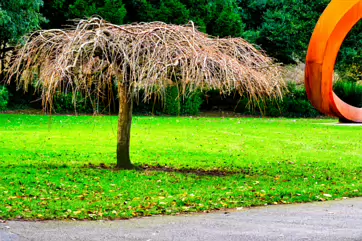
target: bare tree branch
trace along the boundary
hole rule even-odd
[[[182,93],[199,89],[219,89],[221,93],[229,93],[236,90],[241,94],[246,94],[252,99],[258,100],[264,96],[273,97],[280,97],[284,82],[281,76],[279,66],[274,63],[272,59],[241,38],[228,38],[224,39],[212,38],[205,34],[200,32],[191,24],[187,26],[170,25],[158,22],[124,25],[120,26],[111,24],[99,18],[94,18],[87,20],[81,20],[72,28],[64,30],[45,30],[32,33],[25,44],[17,49],[10,68],[8,80],[15,79],[19,85],[26,89],[32,83],[42,92],[43,106],[52,106],[53,96],[59,91],[84,92],[91,97],[100,98],[113,86],[121,84],[127,86],[132,97],[138,97],[141,89],[145,93],[144,101],[156,93],[162,97],[167,86],[177,83]]]

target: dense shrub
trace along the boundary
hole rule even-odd
[[[9,93],[6,87],[4,86],[0,86],[0,111],[2,111],[6,110],[8,104],[9,98]]]
[[[150,114],[161,115],[163,114],[175,116],[184,115],[196,115],[200,112],[200,108],[203,101],[201,92],[190,93],[186,96],[180,96],[178,88],[174,86],[167,89],[164,101],[162,103],[161,99],[155,96],[146,102],[141,101],[134,101],[134,105],[133,112],[137,114],[146,115]],[[101,100],[99,104],[95,103],[92,105],[89,99],[84,97],[81,93],[76,93],[76,107],[73,100],[74,97],[72,93],[60,93],[55,96],[53,109],[55,113],[73,113],[75,112],[84,114],[101,113],[117,113],[118,105],[117,101],[111,103],[110,108],[104,108],[105,104]]]
[[[362,80],[362,66],[358,64],[352,63],[352,64],[348,66],[344,66],[344,68],[338,72],[341,78],[342,79],[339,79],[337,84],[340,84],[340,82],[357,82]],[[359,63],[362,59],[358,59],[358,61]],[[338,63],[341,65],[342,65],[342,63]]]
[[[177,86],[173,86],[168,88],[167,88],[165,96],[164,105],[164,113],[170,115],[174,115],[176,116],[180,115],[181,111],[181,107],[179,93]]]
[[[321,115],[312,105],[308,99],[304,86],[296,84],[293,82],[289,83],[282,99],[275,100],[267,99],[257,102],[251,102],[247,97],[236,95],[220,97],[219,93],[215,91],[208,92],[207,96],[209,97],[208,101],[203,105],[203,109],[225,111],[234,111],[243,115],[276,117],[317,117]]]
[[[145,102],[140,100],[138,101],[134,101],[133,106],[133,113],[139,115],[151,115],[149,114],[156,115],[161,115],[163,112],[162,103],[155,97]]]
[[[174,116],[185,115],[198,115],[201,109],[206,110],[214,110],[235,111],[244,115],[264,116],[275,117],[317,117],[322,115],[312,105],[307,97],[304,85],[298,85],[294,82],[290,82],[282,99],[276,100],[267,100],[251,103],[247,97],[233,96],[226,96],[220,97],[219,90],[211,91],[206,95],[212,100],[208,99],[209,105],[201,105],[206,102],[206,97],[200,92],[189,93],[185,96],[181,96],[178,87],[174,86],[167,89],[163,104],[159,99],[152,99],[146,103],[141,102],[134,105],[134,112],[140,114],[153,114],[160,115],[165,114]],[[341,99],[354,106],[358,107],[362,107],[362,86],[355,82],[341,81],[337,81],[334,86],[334,91]],[[60,94],[55,99],[55,112],[60,113],[64,113],[75,112],[73,98],[73,94]],[[76,111],[79,113],[93,113],[95,112],[89,100],[86,100],[79,92],[76,96]],[[96,112],[100,112],[102,108],[96,107]]]
[[[174,87],[169,87],[166,92],[166,94],[164,106],[164,111],[163,111],[165,114],[178,116],[179,115],[195,115],[199,114],[201,105],[202,104],[204,100],[203,101],[202,95],[200,91],[189,93],[183,96],[180,95],[179,90],[176,86],[172,86]]]
[[[216,90],[209,92],[205,95],[200,92],[189,93],[185,96],[179,96],[179,92],[177,87],[170,87],[167,91],[165,99],[163,103],[159,98],[154,97],[145,103],[141,101],[134,103],[134,113],[143,115],[151,114],[160,115],[164,114],[176,116],[181,115],[197,115],[201,110],[205,111],[209,110],[214,111],[235,111],[243,115],[281,117],[317,117],[321,115],[311,104],[307,97],[304,86],[293,83],[289,83],[284,97],[280,100],[265,100],[258,103],[250,103],[249,99],[235,94],[228,96],[220,96],[220,92]],[[94,104],[94,108],[89,100],[79,93],[76,96],[76,109],[73,100],[73,93],[63,94],[59,93],[54,100],[54,113],[83,113],[87,114],[100,113],[117,113],[118,106],[116,101],[110,109],[105,109],[102,102]],[[356,83],[344,82],[337,82],[334,88],[337,95],[348,103],[358,107],[362,107],[362,87]],[[0,87],[0,110],[3,110],[8,101],[8,90],[4,87]]]
[[[95,103],[93,109],[93,106],[89,100],[89,99],[85,98],[81,93],[76,93],[78,94],[74,95],[71,93],[58,93],[54,98],[54,111],[57,113],[74,113],[74,112],[87,114],[91,114],[96,112],[100,112],[100,106]],[[76,98],[75,100],[72,98]]]
[[[337,96],[347,103],[356,107],[358,107],[362,108],[362,85],[356,82],[347,81],[339,80],[334,83],[333,89]]]
[[[234,111],[243,115],[281,117],[317,117],[322,115],[311,104],[307,97],[304,85],[298,85],[294,83],[289,83],[286,92],[281,100],[265,100],[258,103],[251,103],[247,97],[241,97],[235,93],[229,96],[220,96],[220,92],[216,90],[210,91],[205,95],[200,92],[189,93],[185,96],[179,96],[179,92],[177,87],[170,87],[167,91],[165,101],[161,102],[160,98],[153,97],[147,103],[140,101],[134,104],[134,112],[143,115],[151,114],[160,115],[164,114],[171,115],[196,115],[201,111]],[[362,107],[362,87],[360,83],[339,80],[334,85],[334,91],[340,98],[349,104],[358,107]],[[95,112],[116,113],[118,108],[117,102],[113,103],[112,108],[108,109],[103,108],[105,106],[102,102],[94,104],[95,110],[90,101],[86,99],[79,92],[76,96],[76,113],[86,113],[91,114]],[[73,94],[69,93],[67,94],[60,94],[55,97],[54,101],[54,111],[57,113],[75,113],[73,98]],[[9,96],[7,88],[0,86],[0,111],[4,109],[8,103]],[[24,100],[29,108],[35,97],[30,98],[30,93],[28,97],[24,96],[18,97],[19,100]],[[32,108],[41,108],[38,102],[38,106]],[[14,108],[12,105],[8,108]]]
[[[181,104],[181,113],[184,115],[196,115],[200,113],[200,109],[203,102],[204,101],[202,97],[203,96],[201,92],[195,92],[188,96],[184,97]]]
[[[281,100],[266,101],[264,104],[264,115],[268,116],[277,117],[281,116],[286,117],[316,117],[321,115],[312,105],[308,99],[305,89],[304,85],[297,85],[293,82],[288,82],[287,90]]]

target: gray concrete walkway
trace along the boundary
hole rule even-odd
[[[75,222],[71,221],[63,222],[56,221],[42,222],[7,222],[0,225],[0,241],[13,241],[32,240],[37,241],[82,240],[132,240],[156,241],[171,240],[189,241],[198,240],[220,240],[224,241],[233,240],[237,241],[244,240],[279,240],[322,240],[331,241],[335,240],[342,241],[349,240],[362,241],[362,198],[331,202],[274,206],[246,209],[236,211],[176,216],[161,216],[137,219],[118,221]]]

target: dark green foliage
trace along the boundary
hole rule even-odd
[[[10,82],[6,87],[9,93],[8,109],[15,110],[37,109],[40,110],[42,109],[41,102],[41,93],[35,92],[34,88],[33,86],[29,86],[28,91],[26,92],[22,89],[20,89],[17,87],[15,82]]]
[[[58,0],[54,0],[50,1],[46,1],[42,10],[43,15],[50,21],[42,26],[45,28],[61,28],[67,24],[67,20],[78,18],[86,18],[91,16],[96,15],[100,16],[106,20],[115,24],[122,24],[126,14],[126,10],[122,0]]]
[[[188,97],[179,97],[179,93],[177,87],[173,87],[168,90],[165,105],[163,112],[164,114],[175,115],[197,115],[201,110],[207,110],[211,108],[211,110],[234,111],[243,115],[278,117],[317,117],[322,115],[312,105],[308,99],[304,86],[298,86],[294,83],[290,82],[284,95],[281,100],[272,100],[268,99],[255,103],[251,103],[247,97],[227,96],[220,97],[219,91],[209,91],[207,95],[210,99],[208,99],[209,105],[200,106],[206,102],[206,96],[199,92],[196,92],[192,95]]]
[[[246,26],[245,31],[242,36],[248,40],[257,44],[269,54],[284,63],[292,63],[296,61],[304,61],[310,39],[316,24],[319,18],[331,0],[312,1],[308,0],[238,0],[242,13],[242,20]],[[342,73],[353,64],[361,63],[362,35],[362,22],[355,26],[346,39],[341,49],[337,63],[337,69]],[[354,68],[352,73],[361,72],[362,68],[358,64],[358,68]]]
[[[362,22],[359,22],[352,30],[348,35],[343,44],[338,56],[336,68],[341,78],[344,80],[355,82],[362,80],[362,64],[361,66],[362,60]]]
[[[180,100],[179,91],[177,86],[174,86],[167,88],[166,93],[164,105],[164,113],[169,115],[173,115],[177,116],[180,115],[181,111],[181,107]]]
[[[7,56],[8,52],[12,50],[12,46],[20,40],[22,36],[39,27],[40,23],[44,21],[44,18],[40,15],[39,11],[40,7],[44,2],[41,0],[1,0],[0,3],[0,80],[1,82],[5,71]]]
[[[90,0],[75,0],[73,4],[70,5],[70,17],[79,17],[83,18],[86,17],[90,17],[93,15],[97,15],[101,16],[105,19],[115,24],[122,24],[124,17],[126,14],[126,10],[121,0],[96,0],[98,1]]]
[[[333,88],[337,96],[347,103],[356,107],[362,108],[362,85],[355,82],[347,81],[340,80],[335,82]]]
[[[7,109],[8,102],[9,98],[9,94],[7,88],[4,86],[0,86],[0,111],[3,111]]]
[[[211,92],[212,100],[207,100],[212,102],[213,110],[235,111],[244,115],[282,117],[317,117],[322,115],[313,107],[307,97],[304,86],[298,86],[294,83],[289,83],[287,90],[282,100],[268,100],[258,103],[250,103],[248,98],[242,97],[225,96],[219,99],[219,91],[209,91],[208,96]],[[166,93],[166,98],[162,108],[161,102],[157,99],[153,99],[146,103],[141,102],[134,105],[134,112],[140,114],[153,114],[160,115],[164,114],[176,116],[183,115],[198,115],[200,111],[209,109],[205,106],[201,107],[202,103],[206,102],[206,98],[200,91],[184,97],[179,96],[178,87],[169,87]],[[357,83],[345,81],[337,81],[334,86],[334,91],[341,99],[354,106],[358,107],[362,107],[362,86]],[[74,113],[74,108],[73,97],[70,93],[66,95],[60,95],[55,98],[55,106],[54,111],[57,113]],[[77,94],[77,107],[76,109],[78,113],[95,113],[90,101],[83,98],[81,94]],[[101,104],[97,112],[104,110],[104,106]]]
[[[147,102],[140,101],[138,102],[134,101],[134,113],[143,115],[147,115],[151,114],[156,115],[163,115],[163,114],[175,116],[184,115],[196,115],[200,113],[201,105],[204,101],[202,92],[198,91],[190,93],[186,96],[179,96],[179,92],[178,87],[174,86],[167,89],[165,101],[163,103],[156,96]],[[84,114],[103,113],[111,113],[115,114],[117,107],[113,106],[109,109],[105,107],[101,100],[97,106],[97,103],[92,104],[88,98],[84,98],[79,92],[76,96],[76,107],[75,109],[72,93],[64,94],[59,93],[54,99],[54,112],[59,114],[66,113],[73,113],[75,112]]]
[[[312,105],[308,99],[305,88],[304,86],[298,86],[294,83],[289,83],[288,86],[288,93],[284,96],[282,105],[283,105],[284,110],[286,111],[286,115],[284,116],[297,117],[316,117],[321,115]]]
[[[7,44],[12,43],[16,43],[23,35],[39,27],[40,23],[45,20],[39,13],[40,6],[42,6],[43,2],[42,0],[2,0],[0,3],[0,39],[2,45],[5,41]]]
[[[236,0],[165,0],[147,0],[131,1],[124,1],[127,11],[126,22],[136,22],[143,21],[147,22],[152,21],[162,21],[168,23],[181,24],[185,24],[192,20],[200,30],[212,35],[221,37],[228,36],[241,36],[244,28],[244,26],[238,5]]]
[[[243,9],[243,20],[246,25],[247,32],[243,36],[249,40],[254,41],[270,55],[285,63],[292,63],[299,60],[304,60],[310,38],[316,23],[322,13],[330,0],[313,1],[307,0],[275,0],[271,1],[265,0],[240,0],[239,6]]]
[[[60,28],[64,27],[65,24],[67,24],[67,20],[69,20],[69,8],[72,3],[74,3],[74,0],[52,0],[50,1],[45,1],[44,4],[43,8],[41,8],[41,12],[44,17],[48,20],[47,22],[42,24],[42,28]]]
[[[294,83],[289,83],[282,99],[276,100],[265,99],[264,101],[256,102],[251,102],[247,97],[243,96],[241,97],[237,95],[233,96],[225,96],[222,98],[218,97],[219,93],[215,91],[208,92],[209,100],[208,99],[209,105],[203,105],[203,109],[215,110],[224,111],[234,111],[243,115],[275,117],[317,117],[322,115],[314,108],[308,99],[304,86],[298,86]]]
[[[197,91],[195,92],[194,92],[188,96],[183,98],[181,106],[181,113],[184,115],[196,115],[200,113],[200,109],[203,102],[202,93],[198,91]]]
[[[166,114],[175,116],[184,115],[196,115],[200,113],[200,109],[203,102],[202,93],[199,91],[195,91],[191,93],[191,92],[184,96],[180,96],[178,87],[174,86],[167,89],[163,113]]]
[[[210,17],[207,23],[207,33],[215,36],[226,37],[224,36],[240,37],[242,34],[245,26],[244,25],[241,17],[240,8],[237,6],[236,1],[230,0],[224,1],[226,0],[217,0],[209,3],[209,13]]]
[[[154,16],[158,21],[167,22],[165,23],[183,24],[187,23],[189,20],[189,15],[190,17],[189,10],[178,0],[162,0],[164,1],[160,1],[160,4],[158,8],[154,9]]]
[[[99,113],[101,108],[100,109],[96,102],[92,106],[92,104],[89,99],[85,98],[81,93],[77,93],[74,97],[72,93],[70,93],[64,94],[60,93],[54,97],[54,112],[57,113],[72,113],[76,112],[79,113],[88,114]],[[74,98],[76,98],[75,100],[74,102]]]
[[[268,100],[261,104],[261,113],[266,116],[277,117],[317,117],[321,115],[312,105],[308,99],[304,86],[297,86],[294,82],[289,82],[288,85],[287,90],[282,100],[276,101]]]

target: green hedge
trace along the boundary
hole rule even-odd
[[[276,117],[317,117],[322,115],[314,108],[308,99],[304,86],[299,86],[292,82],[289,82],[282,98],[275,100],[267,99],[257,102],[252,102],[246,97],[240,97],[240,95],[219,97],[219,91],[210,91],[208,94],[209,98],[208,102],[210,102],[209,106],[203,106],[204,109],[214,110],[217,109],[223,111],[234,111],[243,115]]]
[[[54,96],[54,104],[53,109],[55,113],[76,113],[74,112],[86,114],[99,113],[103,106],[102,104],[100,105],[94,104],[94,108],[89,99],[85,98],[81,93],[77,93],[76,95],[73,95],[73,93],[58,93],[58,94]],[[73,100],[75,97],[75,101]]]
[[[199,114],[201,105],[203,101],[201,92],[190,93],[188,96],[180,96],[178,88],[174,86],[167,89],[164,101],[163,103],[158,99],[154,100],[150,100],[150,102],[140,102],[134,104],[134,113],[141,114],[153,114],[160,115],[165,114],[174,116],[185,115],[195,115]],[[94,107],[89,100],[79,93],[76,94],[76,107],[73,100],[74,97],[72,93],[58,93],[54,98],[54,112],[57,113],[75,113],[74,112],[86,114],[99,113],[112,111],[115,112],[118,108],[117,102],[113,103],[110,109],[105,109],[104,105],[101,101],[99,105],[95,104]]]
[[[181,114],[184,115],[196,115],[200,113],[201,106],[204,101],[203,96],[203,95],[200,91],[196,91],[198,92],[193,93],[189,96],[184,97],[184,98],[181,103]]]
[[[202,93],[198,91],[192,93],[188,93],[184,96],[180,95],[179,90],[176,85],[172,87],[169,87],[166,91],[166,95],[164,105],[163,113],[170,115],[176,116],[183,115],[196,115],[200,113],[200,109],[203,102]]]
[[[9,93],[6,87],[4,86],[0,86],[0,111],[3,111],[7,109],[9,98]]]
[[[340,81],[335,82],[333,88],[337,96],[347,103],[356,107],[362,108],[362,85],[355,82],[339,80]]]
[[[287,87],[287,91],[283,96],[282,100],[273,101],[269,100],[265,102],[265,115],[275,117],[317,117],[321,115],[312,105],[308,99],[305,88],[304,86],[297,86],[294,82],[289,82]]]
[[[267,100],[250,104],[249,99],[238,95],[220,96],[219,91],[214,90],[204,94],[198,91],[193,93],[189,93],[185,96],[181,96],[177,87],[175,86],[167,89],[164,102],[157,98],[152,99],[147,103],[140,102],[134,104],[134,112],[143,115],[152,114],[161,115],[163,114],[176,116],[183,115],[197,115],[201,111],[211,110],[234,111],[243,115],[281,117],[317,117],[322,115],[311,104],[307,97],[305,89],[303,85],[297,85],[294,83],[289,83],[286,92],[281,100]],[[334,85],[334,91],[341,99],[350,104],[357,107],[362,107],[362,85],[355,82],[341,81],[337,81]],[[109,113],[109,111],[116,113],[118,109],[117,101],[113,102],[110,108],[105,109],[103,103],[95,104],[95,110],[90,101],[85,99],[79,92],[76,96],[76,101],[77,105],[76,109],[78,113],[84,113],[105,112]],[[69,94],[60,94],[55,97],[54,109],[56,113],[74,113],[75,111],[73,100],[73,96],[70,92]],[[9,94],[6,87],[0,87],[0,111],[5,109],[9,101]]]
[[[164,108],[163,112],[166,114],[175,116],[179,116],[181,113],[181,103],[179,93],[177,86],[173,86],[166,89],[164,104]]]

